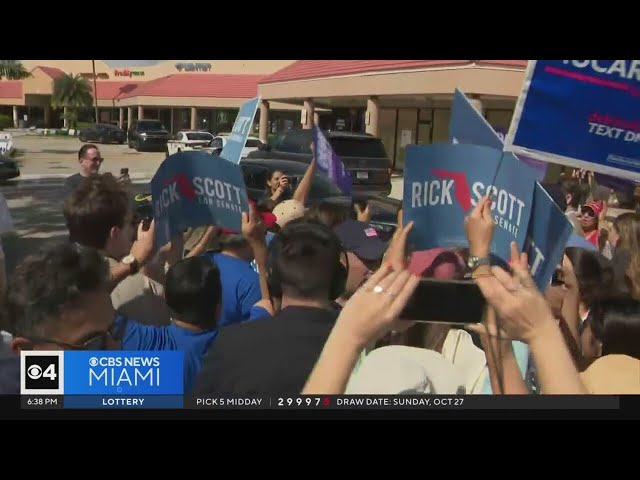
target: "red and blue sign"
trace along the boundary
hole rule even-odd
[[[155,238],[157,247],[168,243],[172,237],[183,232],[188,228],[213,225],[240,232],[241,228],[241,213],[249,211],[248,199],[241,167],[237,164],[200,151],[186,151],[169,156],[161,164],[151,182],[152,199],[155,224]]]
[[[496,227],[491,251],[504,260],[510,259],[510,242],[515,241],[521,250],[524,245],[531,212],[534,184],[527,168],[512,155],[486,146],[459,144],[455,145],[436,144],[432,145],[410,145],[406,147],[403,210],[404,222],[415,221],[410,237],[410,242],[415,250],[425,250],[437,247],[464,246],[468,244],[464,228],[464,218],[484,195],[490,193],[493,199],[492,213]]]

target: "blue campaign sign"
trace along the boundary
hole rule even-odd
[[[424,250],[437,247],[466,246],[467,242],[464,226],[464,218],[484,195],[491,193],[494,199],[492,210],[496,227],[491,251],[504,260],[510,259],[510,243],[515,240],[519,249],[523,249],[530,217],[534,185],[527,168],[512,155],[486,146],[434,144],[430,145],[408,145],[406,149],[403,210],[404,222],[415,221],[414,227],[410,234],[410,242],[415,249]]]
[[[456,89],[452,106],[449,128],[449,142],[455,143],[483,145],[502,150],[503,148],[503,142],[491,126],[464,94],[460,90]]]
[[[156,227],[155,237],[157,246],[162,246],[169,242],[174,235],[180,234],[188,228],[209,225],[219,226],[239,232],[241,228],[241,213],[249,211],[248,199],[242,171],[240,166],[204,152],[187,151],[172,155],[164,160],[158,169],[151,182],[153,210]]]
[[[523,153],[537,159],[586,169],[607,174],[636,178],[640,172],[640,60],[537,60],[529,62],[522,93],[517,104],[512,125],[505,142],[506,148],[517,154]]]
[[[564,253],[564,249],[573,231],[573,226],[564,213],[560,209],[540,184],[536,182],[533,204],[533,209],[524,250],[527,254],[532,275],[539,289],[544,292],[549,284],[557,266],[561,264]]]
[[[64,351],[64,395],[183,395],[183,374],[184,352],[180,351]]]
[[[238,164],[242,157],[242,153],[251,130],[257,109],[260,101],[260,97],[256,97],[243,104],[240,108],[231,133],[220,155],[222,157],[230,162]]]
[[[565,245],[573,229],[571,224],[563,213],[544,189],[535,181],[530,218],[524,250],[527,251],[532,273],[539,287],[544,291],[550,280],[558,261],[561,261]],[[461,143],[473,143],[503,149],[503,138],[490,126],[462,93],[456,89],[450,127],[450,135],[452,141],[454,137]],[[535,179],[539,180],[545,175],[546,163],[519,155],[520,160],[530,168],[524,178],[528,177],[533,186]],[[500,170],[499,175],[507,172]],[[517,245],[522,248],[521,244]]]
[[[494,129],[473,105],[463,92],[456,88],[454,96],[449,127],[449,139],[450,143],[457,143],[483,145],[502,150],[504,149],[505,132],[498,129]],[[516,157],[532,169],[531,173],[535,179],[541,181],[544,177],[546,173],[547,163],[524,156]]]

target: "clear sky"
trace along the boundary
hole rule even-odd
[[[137,66],[150,65],[154,65],[162,60],[103,60],[111,67]]]

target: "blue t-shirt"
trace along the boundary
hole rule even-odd
[[[122,350],[138,351],[184,351],[184,369],[183,380],[185,393],[189,392],[197,375],[202,367],[203,358],[211,344],[217,335],[217,330],[208,330],[196,332],[172,324],[168,326],[147,326],[129,319],[122,340]],[[116,321],[116,326],[125,319],[120,316]]]
[[[250,316],[249,320],[251,321],[263,318],[271,318],[271,314],[265,309],[263,307],[257,306],[253,306],[251,309]]]
[[[208,258],[215,262],[219,269],[222,285],[222,314],[217,327],[222,327],[246,321],[250,319],[252,307],[262,298],[258,274],[252,269],[250,263],[240,259],[220,253],[204,253]]]

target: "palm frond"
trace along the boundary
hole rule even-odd
[[[75,108],[92,106],[94,100],[91,87],[88,81],[79,74],[75,75],[69,74],[65,74],[59,77],[54,80],[52,99],[52,106],[57,107],[61,107],[65,106]]]
[[[4,78],[8,80],[19,80],[30,77],[31,73],[26,69],[20,61],[16,60],[0,60],[0,80]]]

